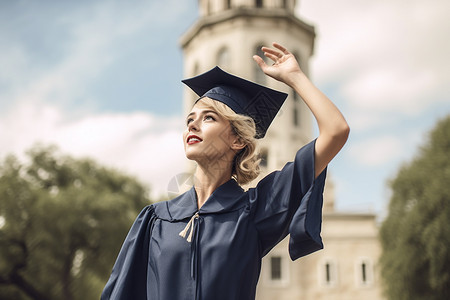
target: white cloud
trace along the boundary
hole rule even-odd
[[[366,139],[362,141],[349,144],[346,154],[358,163],[364,166],[372,167],[385,165],[398,159],[405,152],[404,149],[405,144],[401,139],[393,136],[383,136],[379,137],[375,137]]]
[[[340,97],[346,100],[353,109],[352,113],[359,115],[368,111],[378,114],[380,120],[384,112],[414,115],[445,99],[450,90],[447,80],[450,76],[450,61],[448,57],[450,50],[450,40],[445,38],[445,32],[450,31],[450,22],[446,12],[450,11],[450,1],[436,0],[430,2],[418,1],[405,2],[400,0],[365,2],[354,0],[324,1],[324,0],[302,2],[298,10],[299,14],[317,25],[317,36],[316,54],[312,61],[313,76],[320,86],[339,86]],[[374,122],[367,122],[365,126],[371,125],[376,126]]]
[[[139,112],[126,114],[122,113],[93,113],[74,119],[71,113],[50,104],[35,102],[23,102],[14,106],[0,121],[0,157],[10,153],[22,156],[25,151],[37,143],[48,145],[56,145],[64,152],[77,157],[83,157],[88,156],[105,165],[117,168],[137,177],[146,184],[151,185],[153,196],[165,193],[169,180],[179,173],[183,172],[186,159],[184,155],[181,135],[182,129],[181,117],[161,118],[148,113]]]
[[[387,111],[391,112],[416,114],[422,110],[431,102],[427,96],[427,91],[431,90],[435,87],[436,81],[433,74],[425,72],[412,72],[396,68],[386,69],[374,69],[364,73],[343,85],[341,92],[344,98],[347,99],[351,106],[364,110],[369,110],[373,113]]]
[[[296,13],[315,26],[317,35],[314,55],[311,60],[312,80],[335,101],[346,117],[351,127],[350,139],[337,161],[340,168],[334,170],[338,181],[344,178],[353,183],[353,190],[338,189],[338,201],[344,201],[348,203],[359,203],[367,201],[379,203],[388,198],[383,188],[385,180],[392,175],[400,164],[411,158],[421,141],[422,135],[435,121],[436,116],[441,116],[450,113],[448,98],[450,87],[448,80],[450,76],[450,39],[446,38],[446,33],[450,31],[450,20],[447,15],[450,10],[450,2],[445,0],[420,1],[388,0],[370,1],[348,0],[310,0],[301,2]],[[360,182],[370,185],[370,194],[367,190]]]
[[[368,109],[356,109],[352,108],[345,112],[347,121],[351,128],[351,134],[363,133],[370,129],[374,127],[380,126],[380,123],[383,123],[385,126],[394,124],[397,120],[394,115],[388,114],[380,114],[375,112]]]

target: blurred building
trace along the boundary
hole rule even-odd
[[[294,13],[296,4],[296,0],[198,0],[200,17],[181,38],[181,44],[184,56],[184,78],[191,77],[199,74],[217,65],[229,72],[282,91],[287,92],[289,96],[261,144],[263,176],[271,171],[282,168],[287,161],[291,161],[299,148],[313,139],[313,118],[309,110],[297,94],[287,86],[264,75],[252,58],[255,53],[263,57],[260,49],[262,45],[270,46],[274,40],[287,47],[296,57],[304,73],[309,74],[309,59],[313,55],[315,35],[314,27],[299,19]],[[265,257],[259,282],[257,296],[257,300],[294,299],[346,299],[382,299],[378,275],[377,262],[381,252],[378,240],[378,231],[375,214],[349,214],[335,211],[333,185],[329,175],[326,185],[322,236],[326,248],[291,263],[287,249],[288,239],[284,240]],[[184,99],[185,113],[189,112],[197,96],[189,90],[185,89]],[[193,164],[187,167],[192,171]]]

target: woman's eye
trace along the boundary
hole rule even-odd
[[[194,120],[192,118],[188,118],[186,121],[186,125],[188,125]]]
[[[213,116],[207,115],[206,115],[204,119],[205,120],[210,120],[215,121],[215,118]]]

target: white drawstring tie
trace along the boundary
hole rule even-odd
[[[179,234],[181,237],[185,238],[188,230],[190,229],[190,232],[187,238],[187,242],[189,242],[189,244],[192,240],[192,236],[193,234],[194,224],[193,223],[195,219],[199,218],[199,216],[198,212],[194,214],[189,221],[186,226]]]

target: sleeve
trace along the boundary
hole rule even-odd
[[[133,224],[123,244],[113,268],[111,275],[101,295],[101,300],[114,299],[114,300],[133,299],[146,299],[147,295],[146,286],[149,244],[152,224],[154,223],[155,217],[153,206],[147,206],[140,213]]]
[[[277,243],[290,234],[289,251],[292,261],[323,248],[322,240],[320,235],[322,218],[323,192],[326,175],[326,169],[315,179],[314,157],[315,147],[315,140],[300,149],[297,153],[293,162],[287,163],[281,171],[276,171],[264,177],[250,193],[250,202],[255,224],[259,237],[262,255],[266,255]]]

